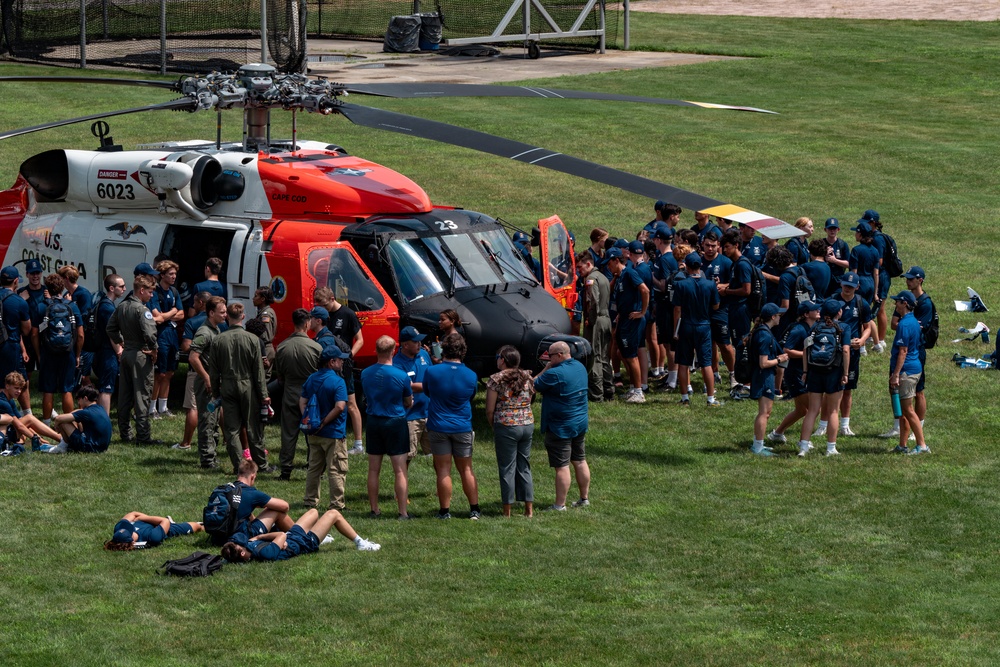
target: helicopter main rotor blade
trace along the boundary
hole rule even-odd
[[[746,111],[773,114],[777,112],[752,107],[715,104],[689,101],[572,90],[553,89],[537,87],[434,83],[372,83],[368,84],[350,84],[344,88],[350,93],[396,98],[467,97],[511,97],[577,99],[632,102],[691,107]]]
[[[177,90],[177,83],[168,81],[123,79],[106,77],[47,76],[0,76],[0,82],[82,83],[120,85],[150,87],[172,90]]]
[[[428,139],[516,160],[605,184],[652,199],[662,199],[682,207],[726,218],[752,227],[764,235],[774,239],[803,235],[802,231],[778,219],[679,188],[578,158],[494,135],[453,125],[375,108],[344,103],[335,110],[357,125]]]
[[[55,121],[35,126],[2,132],[0,132],[0,140],[6,139],[48,129],[89,121],[135,113],[158,110],[176,110],[195,111],[199,105],[196,100],[184,98],[146,106],[100,113],[77,118]]]

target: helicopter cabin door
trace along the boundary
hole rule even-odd
[[[100,274],[94,282],[99,290],[103,290],[103,281],[106,276],[113,274],[117,274],[125,277],[127,289],[131,289],[131,278],[135,266],[146,261],[146,247],[143,243],[120,242],[107,241],[101,244],[99,261],[100,265]]]
[[[384,334],[398,339],[400,315],[397,307],[361,260],[351,245],[345,241],[319,244],[299,243],[300,256],[305,259],[302,278],[303,292],[303,303],[311,303],[314,290],[320,287],[330,287],[335,299],[355,312],[363,327],[364,345],[356,357],[356,364],[360,367],[366,366],[375,361],[375,341]]]
[[[548,218],[539,220],[539,229],[541,233],[541,261],[543,268],[544,287],[570,314],[575,309],[577,300],[575,263],[574,252],[567,229],[559,217],[555,215]]]

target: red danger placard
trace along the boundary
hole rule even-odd
[[[98,178],[102,179],[127,180],[127,171],[119,170],[114,170],[102,169],[98,171]]]

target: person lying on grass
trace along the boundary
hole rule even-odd
[[[137,548],[147,548],[157,546],[168,538],[205,531],[200,522],[184,522],[176,523],[169,517],[162,517],[144,514],[137,511],[133,511],[126,514],[114,527],[113,537],[104,544],[105,550],[120,551],[130,551]]]
[[[318,551],[321,541],[325,544],[333,539],[328,534],[332,527],[356,544],[357,551],[377,551],[381,548],[379,544],[361,538],[338,510],[328,510],[321,517],[316,509],[311,509],[301,516],[288,532],[270,532],[248,539],[245,534],[237,534],[222,547],[221,554],[228,562],[243,563],[251,560],[272,561],[286,560],[293,557]]]

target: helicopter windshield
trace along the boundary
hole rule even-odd
[[[480,233],[391,240],[389,244],[389,253],[399,286],[401,296],[409,302],[453,288],[475,287],[518,281],[529,282],[533,280],[521,260],[515,255],[510,243],[503,231],[498,229]],[[490,254],[490,261],[484,255],[484,251]]]
[[[317,286],[328,286],[333,290],[336,299],[356,312],[380,310],[386,303],[381,293],[361,268],[350,251],[344,248],[322,248],[310,252],[307,262],[310,272],[315,279]]]

